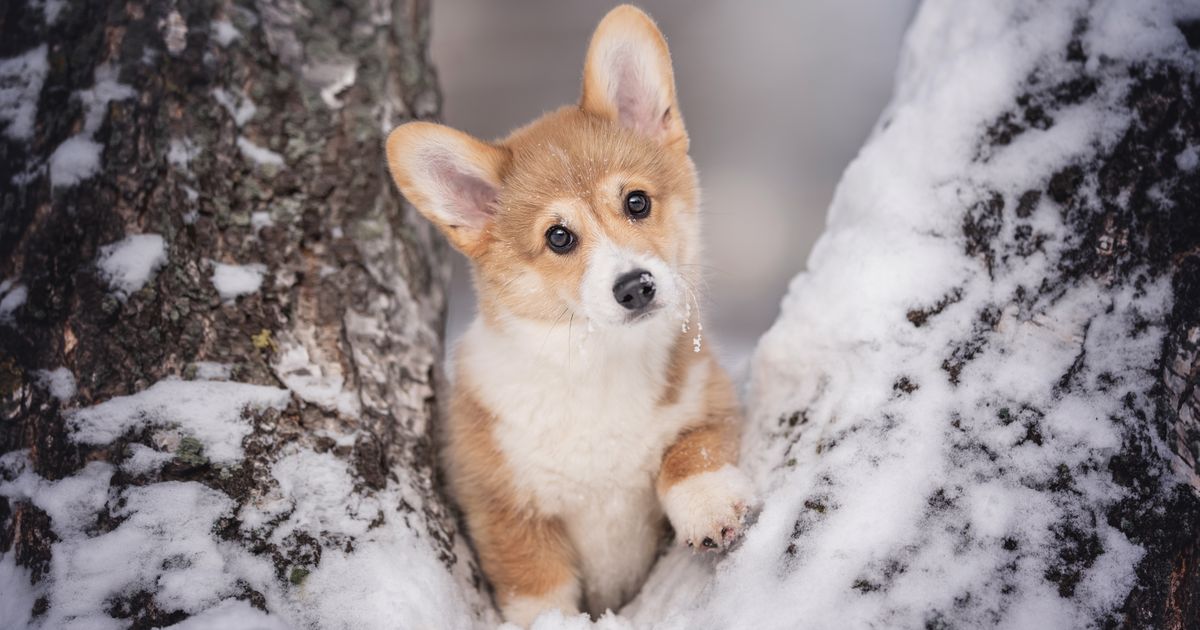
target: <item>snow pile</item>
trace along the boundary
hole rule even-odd
[[[4,123],[4,135],[13,140],[26,141],[32,138],[33,134],[39,96],[48,70],[47,57],[47,46],[43,44],[15,57],[0,60],[0,123]]]
[[[1197,59],[1175,21],[1200,18],[1200,7],[1178,2],[963,2],[941,0],[924,3],[907,37],[894,99],[869,141],[844,175],[806,272],[793,279],[778,322],[760,341],[753,364],[744,462],[766,495],[765,508],[741,547],[723,562],[710,583],[659,608],[637,603],[626,612],[642,625],[669,628],[933,628],[950,627],[1063,628],[1099,624],[1125,601],[1144,551],[1110,522],[1109,510],[1128,495],[1109,467],[1130,434],[1155,439],[1140,417],[1153,413],[1152,393],[1171,299],[1170,279],[1136,267],[1126,274],[1070,273],[1080,256],[1101,256],[1119,246],[1122,236],[1087,233],[1100,191],[1085,175],[1139,122],[1130,108],[1131,70],[1150,56],[1178,68],[1196,68]],[[656,600],[695,565],[660,564],[640,598]]]
[[[126,457],[120,464],[120,468],[127,473],[137,476],[150,474],[159,471],[161,467],[174,458],[172,453],[160,450],[138,443],[133,443],[126,447]]]
[[[16,553],[0,554],[0,593],[5,594],[0,599],[0,621],[6,628],[24,628],[29,627],[32,614],[32,604],[38,597],[29,570],[16,565]]]
[[[277,616],[272,616],[256,608],[246,600],[227,599],[195,616],[168,627],[172,630],[222,630],[226,629],[247,630],[296,630]]]
[[[213,270],[212,281],[222,300],[229,302],[234,300],[239,296],[257,292],[261,286],[266,269],[265,265],[259,264],[235,265],[213,262]]]
[[[83,106],[85,114],[83,128],[80,133],[67,139],[55,149],[49,160],[51,184],[55,188],[72,186],[93,176],[100,170],[102,146],[93,139],[105,119],[110,102],[128,99],[135,96],[133,89],[117,82],[117,70],[107,64],[101,64],[95,68],[93,88],[75,93]]]
[[[201,149],[190,138],[172,138],[169,143],[167,155],[168,163],[180,170],[187,173],[190,162],[200,155]]]
[[[42,6],[43,14],[45,22],[48,26],[56,23],[62,11],[66,6],[67,0],[39,0]],[[33,1],[37,4],[37,0]]]
[[[73,374],[66,367],[60,367],[53,370],[40,370],[36,372],[39,383],[48,390],[51,395],[60,401],[67,401],[75,395],[76,389],[76,382]]]
[[[234,119],[236,126],[241,127],[253,117],[257,111],[257,107],[249,97],[244,94],[234,94],[219,87],[212,90],[212,96],[230,115]]]
[[[229,380],[232,372],[232,368],[230,364],[206,361],[198,361],[193,364],[195,371],[195,378],[201,380]]]
[[[0,495],[12,501],[29,501],[48,514],[57,540],[53,545],[49,576],[19,599],[12,597],[12,612],[1,609],[0,625],[16,628],[28,620],[30,594],[47,599],[48,611],[36,620],[42,628],[92,627],[103,628],[123,627],[108,612],[138,613],[138,595],[152,592],[158,605],[170,610],[198,613],[237,593],[237,573],[255,562],[211,535],[218,519],[230,512],[232,501],[222,493],[195,482],[166,482],[130,487],[118,493],[109,487],[113,472],[110,464],[94,461],[74,476],[58,481],[43,480],[30,469],[25,451],[14,451],[0,459]],[[93,535],[90,531],[101,517],[115,519],[120,523],[105,533]]]
[[[99,445],[110,443],[128,431],[146,426],[175,428],[198,440],[205,456],[213,462],[231,464],[242,457],[242,441],[251,431],[251,427],[240,418],[244,409],[284,408],[290,399],[289,391],[272,387],[221,381],[194,381],[164,380],[136,394],[114,398],[94,406],[78,410],[68,417],[69,437],[77,443]]]
[[[82,134],[69,138],[59,145],[50,158],[50,174],[52,185],[56,187],[65,187],[72,186],[95,175],[100,169],[102,146],[91,138],[90,134],[86,135]]]
[[[265,211],[256,211],[251,214],[251,227],[254,232],[257,233],[266,227],[270,227],[274,225],[274,221],[270,213]]]
[[[227,19],[214,20],[211,24],[211,31],[213,39],[223,48],[227,47],[236,39],[240,38],[241,35],[237,28]]]
[[[477,628],[488,615],[485,602],[470,587],[466,563],[433,553],[440,533],[423,519],[424,505],[414,485],[429,483],[416,471],[397,470],[381,490],[365,491],[362,479],[345,459],[292,442],[278,449],[270,434],[250,436],[252,428],[242,410],[286,407],[290,395],[286,390],[232,382],[165,380],[141,392],[82,409],[70,417],[69,438],[101,447],[124,435],[169,445],[172,426],[184,434],[173,454],[136,441],[124,445],[125,457],[118,465],[93,461],[71,476],[53,482],[33,472],[26,450],[0,455],[0,495],[16,506],[26,501],[46,513],[55,536],[46,576],[31,588],[29,572],[14,565],[14,553],[0,555],[0,627],[126,627],[128,616],[144,614],[149,601],[159,611],[194,614],[175,628]],[[113,474],[149,475],[173,460],[195,466],[203,456],[225,467],[218,483],[163,481],[117,486]],[[241,459],[243,443],[252,443],[271,460],[266,482],[254,482],[255,495],[235,501],[223,487],[240,488],[238,477],[255,474],[253,464]],[[353,446],[357,435],[325,431],[339,449]],[[29,625],[34,602],[42,598],[50,607]],[[459,538],[452,553],[464,559],[470,552]]]
[[[257,145],[244,136],[239,135],[237,139],[237,146],[244,157],[258,165],[263,166],[282,167],[285,163],[283,157],[279,154],[267,148]]]
[[[299,566],[293,569],[294,581],[302,581],[303,588],[290,596],[298,624],[310,627],[441,627],[468,628],[475,625],[470,598],[461,592],[463,580],[456,580],[415,536],[402,506],[419,500],[400,491],[404,484],[393,484],[373,497],[353,493],[355,478],[346,463],[328,454],[300,451],[281,458],[271,471],[278,484],[278,494],[259,506],[248,506],[238,515],[244,529],[255,530],[268,523],[274,526],[267,540],[284,547],[302,532],[320,532],[323,539],[354,540],[354,550],[324,549],[317,565],[310,570]]]
[[[96,264],[102,275],[117,295],[124,299],[141,288],[167,261],[166,243],[162,236],[157,234],[136,234],[111,244],[102,247]]]
[[[28,296],[28,291],[24,285],[15,283],[12,279],[8,279],[0,283],[0,324],[11,322],[17,309],[24,305]]]

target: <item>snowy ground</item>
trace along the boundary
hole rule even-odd
[[[1077,627],[1105,619],[1129,594],[1143,550],[1105,516],[1127,491],[1113,481],[1107,464],[1134,434],[1170,456],[1135,420],[1153,384],[1171,298],[1169,279],[1136,265],[1119,275],[1065,273],[1075,253],[1121,246],[1105,233],[1093,244],[1073,222],[1099,192],[1086,176],[1065,189],[1058,174],[1096,162],[1136,123],[1128,105],[1132,65],[1151,57],[1193,73],[1198,59],[1175,23],[1200,18],[1195,2],[935,0],[924,4],[909,33],[893,102],[842,180],[808,270],[793,281],[778,322],[760,343],[752,364],[744,461],[765,496],[765,507],[742,544],[722,560],[672,549],[657,565],[644,591],[625,610],[595,622],[550,613],[534,624],[538,630],[600,628]],[[133,433],[142,437],[108,462],[92,461],[72,476],[52,482],[34,473],[23,450],[0,457],[0,497],[33,503],[49,516],[55,536],[52,561],[36,586],[12,553],[0,555],[0,628],[122,628],[121,614],[151,595],[158,606],[195,615],[176,628],[492,628],[499,622],[472,582],[468,549],[457,538],[450,561],[422,511],[414,473],[404,470],[371,493],[342,458],[294,443],[271,460],[269,492],[243,504],[230,499],[246,450],[270,448],[278,413],[314,393],[231,382],[228,365],[196,364],[193,379],[163,380],[138,393],[71,412],[67,438],[97,447]],[[147,234],[106,247],[97,263],[117,292],[134,292],[164,257],[161,240]],[[221,478],[208,483],[152,480],[169,461],[190,459],[221,464]],[[213,280],[227,300],[258,289],[262,270],[214,264]],[[75,387],[71,373],[51,369],[40,376],[41,385],[69,406]],[[98,72],[87,108],[127,96],[109,75]],[[39,51],[0,63],[0,76],[39,73]],[[6,133],[21,137],[28,114],[21,107],[0,103]],[[5,282],[0,317],[22,306],[24,289]],[[1174,158],[1183,172],[1195,173],[1198,147],[1188,145]],[[1021,94],[1038,103],[1040,115],[1011,118]],[[247,142],[241,147],[248,159],[271,166],[273,158]],[[83,167],[57,171],[61,186],[91,174]],[[325,436],[333,450],[356,439],[331,427]],[[227,95],[233,117],[250,111]],[[1170,200],[1172,182],[1161,182],[1158,199]],[[147,481],[112,485],[115,477]],[[1162,471],[1163,488],[1178,480]],[[255,544],[279,553],[250,553]]]

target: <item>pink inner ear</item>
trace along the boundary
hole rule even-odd
[[[442,201],[449,225],[474,229],[482,228],[494,215],[493,203],[496,199],[498,191],[494,186],[479,176],[468,172],[463,169],[452,160],[441,155],[430,159],[430,172],[443,192]]]
[[[617,107],[619,124],[639,133],[658,139],[664,130],[663,112],[658,112],[660,99],[651,77],[644,76],[643,71],[647,69],[640,66],[635,52],[626,47],[622,47],[613,51],[610,60],[613,72],[614,101]]]

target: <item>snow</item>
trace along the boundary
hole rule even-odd
[[[346,628],[469,628],[479,626],[460,593],[461,585],[455,582],[436,558],[423,549],[409,536],[395,536],[393,540],[369,541],[352,554],[331,550],[323,558],[320,567],[306,579],[303,603],[312,606],[312,613],[302,613],[301,618],[310,621],[314,627],[326,627],[331,620]]]
[[[212,281],[222,300],[229,302],[240,296],[257,292],[261,286],[266,269],[265,265],[256,263],[245,265],[235,265],[213,262],[213,270]]]
[[[17,629],[29,627],[32,614],[32,607],[38,596],[37,591],[33,584],[31,572],[27,569],[16,565],[16,555],[12,553],[0,554],[0,592],[5,595],[0,598],[0,627]]]
[[[234,25],[227,19],[214,20],[211,24],[211,27],[214,40],[223,48],[227,47],[236,39],[240,38],[240,33]]]
[[[50,158],[50,171],[51,185],[56,188],[73,186],[95,175],[100,170],[103,147],[94,140],[95,133],[100,129],[111,102],[132,98],[136,94],[130,87],[117,82],[117,70],[107,64],[100,64],[95,69],[93,87],[75,94],[84,107],[84,124],[80,133],[67,139],[56,148]]]
[[[350,492],[355,482],[346,463],[330,455],[304,451],[283,457],[272,470],[283,498],[277,509],[288,516],[272,535],[272,540],[281,540],[297,528],[326,532],[332,537],[355,536],[354,552],[326,548],[319,564],[303,581],[303,588],[293,600],[297,610],[296,625],[307,627],[402,628],[471,628],[479,625],[472,611],[480,605],[474,593],[462,590],[463,576],[452,576],[406,524],[400,502],[420,505],[420,500],[405,493],[394,483],[373,499],[362,500]],[[243,523],[256,521],[243,509]]]
[[[69,438],[77,443],[95,445],[107,444],[129,431],[145,426],[172,427],[199,440],[205,457],[219,464],[232,464],[242,456],[242,441],[252,430],[242,418],[244,408],[258,411],[270,408],[281,409],[287,405],[290,396],[287,390],[266,386],[220,381],[195,381],[163,380],[134,395],[115,397],[99,404],[76,411],[67,418]]]
[[[1180,170],[1189,172],[1195,170],[1200,164],[1200,150],[1195,146],[1189,146],[1175,157],[1176,163]]]
[[[166,243],[162,236],[157,234],[137,234],[128,236],[122,240],[102,247],[96,264],[101,275],[117,295],[123,299],[141,289],[145,284],[167,261]]]
[[[247,95],[241,93],[233,94],[223,88],[218,87],[212,90],[212,96],[219,104],[223,106],[233,119],[238,127],[242,126],[252,118],[257,111],[257,107]]]
[[[120,464],[121,470],[132,475],[143,475],[157,472],[160,468],[175,457],[171,453],[157,450],[142,444],[134,443],[127,446],[128,455]]]
[[[1049,175],[1113,147],[1128,125],[1126,63],[1150,54],[1188,66],[1195,62],[1174,26],[1173,3],[964,3],[945,0],[924,3],[907,37],[893,102],[841,181],[806,272],[793,279],[778,321],[757,346],[749,389],[750,416],[743,449],[743,461],[766,495],[764,508],[741,547],[724,560],[693,596],[653,610],[636,603],[626,611],[634,621],[661,628],[922,627],[1082,627],[1119,607],[1137,578],[1133,570],[1145,551],[1108,522],[1107,509],[1126,496],[1107,469],[1130,428],[1125,398],[1152,389],[1171,292],[1167,278],[1150,278],[1133,288],[1086,277],[1068,283],[1063,294],[992,312],[1057,275],[1059,259],[1078,238],[1053,200],[1044,197],[1027,219],[1016,216],[1017,199],[1028,189],[1045,189]],[[1089,15],[1082,50],[1108,56],[1096,96],[1054,109],[1048,129],[1029,129],[1006,144],[980,149],[984,129],[1011,107],[1035,68],[1046,85],[1069,79],[1076,70],[1059,61],[1081,16]],[[994,246],[1013,242],[1017,224],[1046,238],[1039,250],[987,260],[969,252],[963,222],[995,200],[999,194],[1001,222]],[[659,598],[681,571],[704,571],[662,562],[640,598]],[[1095,540],[1096,558],[1071,562],[1074,540]],[[1067,597],[1060,594],[1055,572],[1073,572],[1079,578]],[[1134,321],[1148,321],[1145,331],[1131,336]],[[910,313],[931,311],[919,326]],[[1072,388],[1056,386],[1074,372]]]
[[[60,401],[66,401],[74,397],[76,390],[76,382],[73,374],[66,367],[60,367],[53,370],[39,370],[35,372],[40,384],[47,389],[52,396]]]
[[[0,60],[0,123],[4,123],[4,135],[14,141],[29,141],[33,136],[39,96],[48,70],[47,57],[47,46],[43,44],[15,57]]]
[[[256,211],[251,214],[251,227],[256,233],[265,227],[273,226],[274,222],[269,212],[263,211]]]
[[[229,380],[231,373],[231,365],[223,363],[204,361],[199,361],[194,363],[195,369],[195,378],[202,380]]]
[[[171,630],[294,630],[291,626],[276,616],[270,615],[255,608],[248,602],[244,600],[227,599],[195,616],[173,625],[166,627]]]
[[[259,165],[280,167],[285,164],[283,157],[279,154],[266,148],[260,146],[252,142],[244,136],[239,135],[237,141],[237,145],[243,156],[255,163]]]
[[[30,501],[49,515],[55,537],[48,579],[42,583],[50,608],[38,625],[46,628],[87,627],[108,628],[123,627],[104,612],[113,598],[143,590],[156,590],[159,602],[172,609],[197,612],[217,602],[221,595],[231,595],[233,581],[226,578],[225,561],[211,533],[216,518],[229,511],[229,498],[198,483],[163,482],[142,487],[129,487],[118,494],[109,489],[114,469],[104,462],[90,462],[76,475],[57,481],[45,480],[32,471],[24,451],[15,451],[1,459],[0,495],[12,501]],[[10,599],[12,609],[4,612],[9,621],[21,619],[22,611],[29,612],[35,594],[26,585],[24,594],[17,590]],[[114,529],[96,536],[89,531],[103,509],[121,522]],[[5,563],[0,572],[12,574]],[[10,563],[11,553],[0,560]],[[4,627],[26,627],[5,623]]]
[[[169,144],[167,155],[168,163],[182,171],[187,172],[190,162],[200,155],[201,149],[192,141],[188,138],[172,138]]]
[[[0,284],[0,323],[9,323],[13,321],[15,311],[26,303],[28,294],[27,288],[22,284],[17,284],[10,280],[6,280],[3,284]]]
[[[129,487],[111,499],[108,495],[108,478],[100,474],[89,480],[97,482],[86,487],[69,480],[53,482],[37,479],[44,489],[33,497],[39,506],[46,505],[60,540],[53,545],[48,598],[49,610],[40,621],[43,628],[124,628],[104,611],[114,599],[141,591],[155,591],[157,602],[166,609],[197,613],[236,593],[218,542],[210,534],[218,518],[229,511],[230,500],[220,493],[195,482],[163,482],[141,487]],[[121,523],[111,531],[91,537],[83,530],[59,529],[60,520],[78,519],[82,523],[94,521],[100,508],[108,508]],[[78,513],[63,515],[59,503],[71,506]],[[35,475],[27,470],[19,481]],[[84,501],[85,496],[97,497],[92,501]]]
[[[115,471],[111,464],[93,461],[73,475],[53,482],[34,473],[25,450],[0,455],[0,495],[14,502],[29,501],[46,512],[56,537],[48,574],[36,588],[30,588],[26,571],[14,565],[14,554],[0,554],[0,586],[6,587],[0,608],[0,627],[25,627],[35,600],[45,595],[51,607],[35,628],[121,628],[127,624],[104,613],[115,603],[140,592],[151,593],[158,609],[196,614],[173,628],[358,628],[479,627],[494,621],[477,592],[461,587],[470,580],[461,561],[451,573],[432,549],[426,533],[437,535],[423,522],[421,497],[412,489],[423,480],[412,471],[397,469],[385,489],[365,493],[355,469],[342,458],[292,444],[279,452],[269,471],[271,491],[237,509],[231,497],[197,482],[154,481],[118,489],[110,485]],[[240,418],[242,406],[281,408],[289,400],[286,390],[240,383],[165,380],[135,395],[111,399],[68,418],[71,439],[101,445],[142,425],[177,425],[202,441],[205,454],[216,460],[228,449],[230,465],[239,465],[232,448],[248,433],[248,424]],[[302,539],[321,544],[320,562],[282,555],[286,579],[280,581],[271,554],[250,554],[243,542],[258,540],[282,552]],[[124,474],[139,476],[157,471],[171,456],[145,444],[130,443],[119,466]],[[241,600],[247,587],[264,596],[269,615]],[[453,552],[464,558],[470,553],[460,537]],[[354,444],[353,436],[333,434],[337,444]]]
[[[87,137],[74,136],[61,143],[52,154],[49,162],[51,183],[53,187],[65,187],[72,186],[93,176],[99,170],[103,146]]]
[[[354,480],[347,464],[329,453],[318,453],[311,451],[301,451],[281,458],[272,468],[272,475],[278,481],[280,494],[286,500],[262,506],[246,506],[239,516],[244,525],[250,523],[261,524],[280,516],[287,516],[285,520],[274,528],[271,538],[278,544],[299,530],[312,530],[326,532],[331,535],[357,537],[366,533],[370,523],[380,515],[381,507],[377,500],[364,500],[353,493]]]
[[[57,22],[62,10],[66,6],[67,0],[44,0],[43,8],[44,18],[47,25],[53,25]]]

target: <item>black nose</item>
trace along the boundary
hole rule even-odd
[[[619,304],[625,308],[632,310],[642,309],[652,301],[655,295],[655,283],[652,274],[644,270],[635,270],[621,276],[614,285],[613,290],[614,297]]]

